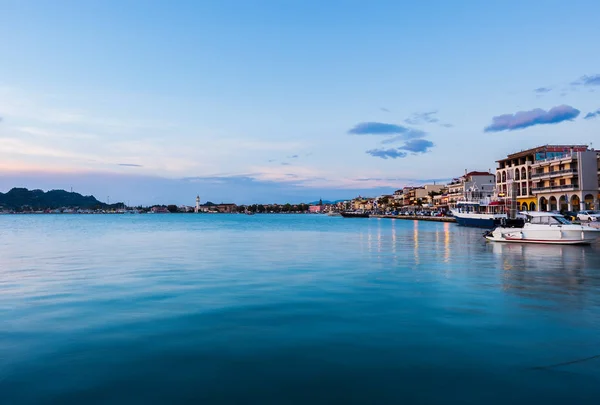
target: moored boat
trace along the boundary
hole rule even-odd
[[[505,212],[505,207],[503,201],[494,201],[489,198],[474,200],[462,200],[458,202],[455,208],[451,210],[452,214],[455,218],[459,226],[476,227],[491,229],[501,224],[502,221],[507,219],[507,215]]]
[[[369,218],[370,214],[368,212],[354,211],[344,211],[346,212],[341,212],[340,215],[345,218]]]
[[[520,214],[526,218],[523,226],[498,226],[492,231],[487,232],[483,235],[487,240],[495,242],[520,243],[563,244],[590,244],[595,242],[600,236],[600,230],[589,226],[574,224],[569,221],[560,214],[548,212],[524,212]]]

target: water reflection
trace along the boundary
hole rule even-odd
[[[563,302],[575,303],[588,299],[581,293],[600,287],[600,257],[593,247],[571,246],[510,244],[495,243],[490,245],[502,271],[503,289],[525,296],[543,299],[557,299]],[[595,295],[589,295],[596,301]]]
[[[450,260],[450,223],[445,222],[443,226],[444,232],[444,262],[449,264]]]
[[[415,261],[415,264],[420,264],[419,255],[419,221],[414,220],[416,221],[413,221],[413,246],[414,248],[413,253]]]

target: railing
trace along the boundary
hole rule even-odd
[[[548,172],[538,173],[531,173],[530,177],[533,179],[533,178],[537,178],[549,176],[555,176],[572,173],[577,175],[578,171],[577,169],[564,169],[562,170],[552,171]]]
[[[569,153],[562,155],[549,158],[543,159],[538,160],[533,164],[534,166],[538,164],[550,162],[560,160],[571,158],[575,158],[578,156],[574,153]]]
[[[556,190],[563,191],[571,190],[575,189],[579,187],[578,184],[570,184],[568,185],[559,185],[540,187],[536,187],[532,188],[533,193],[534,192],[539,191]]]

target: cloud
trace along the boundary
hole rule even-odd
[[[545,87],[541,87],[534,90],[535,93],[542,94],[550,92],[553,89]]]
[[[287,162],[281,162],[281,165],[284,166],[288,166],[291,164]]]
[[[125,163],[119,163],[118,166],[129,167],[142,167],[144,166],[139,164]]]
[[[571,121],[579,115],[580,111],[568,105],[562,105],[551,108],[548,112],[540,108],[528,111],[520,111],[514,114],[506,114],[498,116],[492,118],[492,124],[484,128],[484,132],[497,132],[506,130],[510,131],[529,127],[537,125],[548,124],[556,124],[565,121]]]
[[[401,135],[395,136],[381,141],[382,144],[389,144],[412,139],[421,138],[426,137],[427,133],[423,131],[414,129],[411,129]]]
[[[367,182],[382,181],[402,183],[418,184],[439,183],[444,183],[452,180],[452,177],[446,178],[435,178],[423,179],[395,177],[371,177],[367,178],[357,178],[353,181],[360,182]]]
[[[413,139],[405,142],[404,145],[395,148],[383,149],[375,149],[367,150],[366,153],[374,157],[378,157],[384,159],[392,158],[393,159],[400,158],[404,158],[408,156],[408,152],[411,152],[413,154],[420,154],[428,152],[430,148],[434,146],[433,142],[425,139]]]
[[[455,125],[449,123],[445,123],[443,124],[439,124],[443,127],[447,128],[451,128]]]
[[[410,117],[405,120],[406,123],[412,125],[417,125],[427,123],[435,123],[440,120],[434,116],[439,112],[437,111],[429,111],[431,112],[415,113]]]
[[[388,149],[375,149],[367,150],[366,153],[374,157],[378,157],[384,159],[393,158],[391,159],[402,158],[407,157],[407,153],[402,151],[398,150],[398,148],[392,148]]]
[[[598,117],[600,117],[600,109],[597,110],[593,112],[589,112],[584,118],[585,119],[592,119]]]
[[[296,159],[299,158],[299,155],[295,154],[295,155],[288,156],[288,158],[292,159]]]
[[[600,86],[600,74],[597,74],[589,76],[587,75],[582,76],[579,80],[576,81],[571,83],[573,85],[595,86]]]
[[[402,146],[397,149],[406,150],[415,153],[424,153],[434,146],[433,142],[425,139],[414,139],[408,141]]]
[[[399,125],[377,122],[364,122],[358,124],[354,127],[348,131],[348,134],[355,135],[385,135],[402,134],[410,131],[410,129]]]
[[[391,112],[389,109],[382,107],[379,109],[384,112],[389,112],[387,113]]]

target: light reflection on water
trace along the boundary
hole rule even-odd
[[[600,328],[600,247],[554,246],[485,243],[481,230],[458,227],[454,224],[382,219],[347,219],[313,215],[144,215],[136,216],[0,216],[0,392],[7,403],[314,403],[530,403],[541,401],[556,403],[595,403],[600,389],[600,361],[588,361],[554,369],[531,371],[532,367],[554,364],[597,354]]]

